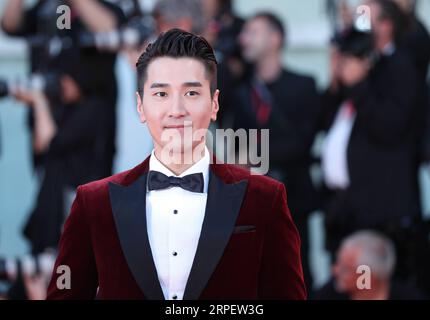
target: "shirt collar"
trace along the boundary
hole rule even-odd
[[[155,154],[154,150],[152,150],[151,155],[149,161],[149,170],[157,171],[162,173],[167,176],[183,177],[184,176],[196,173],[202,173],[204,181],[204,188],[202,192],[207,193],[208,189],[209,177],[210,153],[206,146],[205,147],[204,156],[197,162],[185,171],[179,175],[174,174],[174,173],[158,160]]]

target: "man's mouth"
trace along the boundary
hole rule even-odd
[[[178,125],[169,125],[165,126],[165,129],[181,129],[190,128],[193,126],[189,125],[180,124]]]

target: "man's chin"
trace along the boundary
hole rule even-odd
[[[188,164],[188,162],[192,163],[193,153],[193,145],[185,145],[180,142],[176,143],[174,142],[162,147],[161,153],[162,161],[166,163],[184,164]]]

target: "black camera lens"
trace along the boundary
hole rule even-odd
[[[3,97],[7,96],[9,93],[8,86],[6,82],[2,80],[0,80],[0,98]]]

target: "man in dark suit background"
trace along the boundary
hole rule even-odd
[[[112,32],[121,27],[125,21],[125,16],[121,9],[111,1],[99,0],[33,1],[31,8],[26,8],[25,1],[19,0],[8,0],[5,5],[0,24],[6,34],[16,37],[25,37],[29,42],[30,72],[51,76],[62,69],[65,61],[78,59],[85,74],[85,81],[95,95],[104,100],[105,111],[103,117],[99,121],[103,126],[105,133],[100,139],[100,150],[101,156],[100,169],[105,177],[112,174],[112,168],[115,149],[117,88],[114,69],[116,57],[116,53],[100,50],[95,46],[81,45],[81,38],[90,33]],[[57,27],[57,20],[59,16],[56,10],[61,5],[67,5],[70,10],[70,27],[62,29]],[[39,170],[44,168],[45,154],[34,152],[33,157],[35,169]],[[29,124],[33,132],[33,112],[29,113]],[[25,96],[15,94],[16,98],[26,103]]]
[[[419,152],[419,133],[422,129],[421,117],[422,111],[419,102],[418,74],[412,62],[397,47],[401,30],[401,12],[394,2],[385,0],[374,0],[369,2],[372,12],[372,35],[350,30],[341,41],[334,59],[332,84],[324,96],[323,121],[328,132],[323,152],[322,163],[324,181],[330,191],[325,205],[326,245],[330,252],[334,254],[343,238],[352,232],[363,229],[373,229],[382,231],[391,237],[397,246],[399,261],[395,276],[408,277],[418,277],[420,267],[417,252],[424,253],[426,240],[422,222],[418,180]]]
[[[212,49],[204,38],[177,29],[173,29],[161,35],[142,55],[137,64],[139,91],[137,95],[137,107],[141,121],[147,123],[154,142],[154,150],[149,158],[133,169],[80,187],[59,244],[59,252],[48,292],[48,299],[167,299],[304,299],[306,295],[300,259],[300,240],[287,206],[285,189],[282,184],[266,177],[252,175],[247,171],[231,165],[216,163],[205,146],[205,134],[210,122],[217,118],[219,92],[216,88],[216,60]],[[62,274],[56,271],[64,265],[70,268],[70,288],[61,287]],[[193,134],[203,133],[199,139],[186,140],[189,132]]]
[[[399,44],[399,49],[405,53],[415,65],[418,72],[419,79],[420,97],[419,103],[422,104],[424,115],[422,119],[424,123],[422,138],[423,150],[422,159],[424,163],[430,163],[430,108],[429,89],[427,78],[428,72],[428,68],[430,61],[430,35],[426,27],[416,14],[416,0],[394,0],[396,2],[405,14],[406,24],[404,34]]]
[[[311,180],[310,171],[311,160],[310,151],[316,131],[316,120],[320,107],[315,82],[312,78],[298,74],[283,67],[282,56],[285,45],[286,32],[281,20],[273,14],[266,12],[260,12],[247,21],[239,38],[242,49],[242,56],[252,66],[245,78],[235,90],[234,105],[230,107],[234,112],[234,128],[257,129],[270,129],[270,147],[269,158],[270,168],[268,175],[283,182],[288,190],[289,205],[300,234],[302,242],[302,259],[306,284],[309,288],[313,284],[308,260],[308,215],[318,207],[315,190]]]

